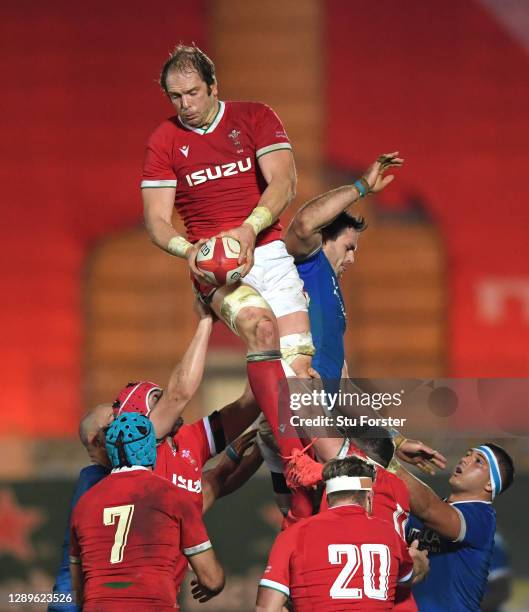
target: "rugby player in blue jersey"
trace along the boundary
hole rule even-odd
[[[346,312],[339,284],[339,279],[347,267],[353,263],[360,233],[366,228],[364,217],[356,217],[346,212],[349,207],[368,194],[380,192],[393,181],[394,175],[385,175],[386,169],[401,166],[404,161],[395,153],[381,155],[368,169],[363,177],[352,184],[339,187],[323,194],[304,204],[297,212],[286,232],[285,241],[288,251],[294,258],[299,274],[309,298],[309,314],[311,331],[316,351],[311,364],[323,379],[337,379],[347,376],[344,347],[344,336],[346,325]]]
[[[412,589],[420,612],[457,612],[478,611],[486,586],[493,550],[496,519],[492,503],[496,496],[502,493],[512,484],[514,477],[514,467],[512,459],[502,447],[492,443],[487,443],[471,449],[460,459],[449,480],[450,494],[446,500],[442,500],[427,486],[399,465],[395,466],[395,473],[405,481],[409,490],[412,515],[408,523],[408,541],[419,539],[419,546],[429,551],[430,573],[424,582]]]

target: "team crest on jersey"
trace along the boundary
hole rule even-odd
[[[183,459],[184,459],[196,470],[194,471],[198,471],[198,465],[197,461],[193,458],[191,451],[187,449],[183,449],[180,453]]]
[[[243,149],[241,144],[239,140],[239,137],[241,133],[240,130],[232,129],[228,136],[233,142],[233,143],[237,150],[237,153],[243,153]]]
[[[186,145],[179,148],[179,149],[183,155],[187,158],[189,153],[189,149],[190,149],[189,145]]]

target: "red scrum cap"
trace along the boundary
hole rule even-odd
[[[137,412],[145,416],[149,416],[150,410],[149,403],[149,399],[152,393],[156,391],[163,391],[160,387],[154,383],[149,381],[136,382],[128,383],[126,387],[122,389],[117,398],[113,404],[114,415],[117,416],[124,412]]]

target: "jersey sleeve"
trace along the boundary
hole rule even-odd
[[[170,140],[168,132],[169,122],[164,122],[150,137],[147,143],[142,175],[141,188],[176,187],[177,183],[176,176],[174,170],[172,155],[172,144]]]
[[[292,148],[284,127],[276,113],[268,106],[264,104],[258,104],[254,119],[254,139],[257,159],[268,153],[279,150],[286,149],[291,150]]]
[[[181,544],[182,552],[188,557],[204,552],[212,547],[201,513],[193,503],[187,497],[181,496],[175,491],[174,496],[176,507],[176,512],[181,521]]]
[[[461,526],[459,535],[455,542],[466,544],[475,548],[483,548],[492,540],[495,530],[495,519],[493,511],[488,504],[476,502],[477,503],[466,503],[454,504],[452,507],[460,514]]]
[[[276,539],[272,547],[264,574],[260,581],[259,586],[273,589],[279,591],[287,597],[290,597],[290,559],[295,547],[295,535],[297,532],[296,526],[292,526],[279,534]]]

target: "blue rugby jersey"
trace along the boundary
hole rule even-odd
[[[346,312],[343,298],[336,275],[321,247],[320,249],[306,259],[296,261],[296,266],[300,277],[304,283],[305,290],[309,297],[309,312],[310,324],[313,341],[316,351],[312,361],[312,367],[325,379],[340,379],[345,356],[344,351],[344,335],[346,327]]]
[[[452,542],[440,536],[434,531],[425,527],[419,519],[411,514],[407,527],[407,536],[408,542],[418,539],[420,548],[429,550],[430,571],[425,580],[413,587],[413,594],[421,612],[477,612],[480,608],[480,603],[486,588],[489,569],[491,563],[496,523],[495,512],[490,502],[472,501],[461,501],[450,504],[461,514],[461,531],[457,540]]]

